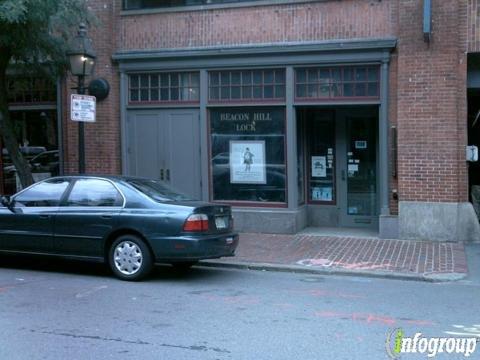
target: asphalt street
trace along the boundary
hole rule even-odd
[[[388,359],[385,344],[388,332],[401,327],[408,336],[420,331],[427,336],[445,337],[450,332],[480,336],[480,318],[479,314],[480,284],[476,275],[460,282],[438,283],[377,279],[347,276],[343,277],[197,267],[186,273],[177,272],[168,266],[158,267],[147,281],[136,283],[123,282],[112,277],[105,267],[97,264],[24,258],[1,258],[0,273],[0,359],[159,359],[164,360],[243,359],[247,360],[318,359]],[[403,354],[402,359],[427,359],[426,355]],[[443,355],[436,358],[455,359],[464,357],[457,355]],[[469,358],[480,358],[480,348]]]

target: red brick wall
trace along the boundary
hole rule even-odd
[[[400,200],[426,201],[467,201],[467,175],[464,157],[464,147],[466,142],[466,51],[480,48],[480,35],[477,24],[480,0],[433,0],[433,38],[430,44],[424,42],[422,32],[423,0],[360,0],[324,1],[296,4],[198,11],[160,12],[141,15],[120,15],[120,0],[90,1],[91,7],[98,15],[102,24],[95,32],[91,32],[98,55],[96,76],[103,76],[110,82],[112,89],[108,99],[98,104],[97,124],[87,124],[87,172],[121,172],[119,100],[119,81],[116,67],[110,60],[111,53],[120,50],[174,48],[302,41],[314,41],[355,38],[377,38],[395,35],[399,39],[398,47],[392,55],[390,76],[389,111],[390,123],[398,127],[398,179],[391,179],[391,187],[399,190]],[[75,170],[77,148],[76,125],[66,120],[65,136],[67,169]],[[397,212],[397,202],[392,199],[390,203],[393,214]]]
[[[226,9],[216,9],[205,11],[194,11],[157,13],[149,15],[127,16],[122,17],[119,32],[119,45],[121,49],[177,48],[219,45],[228,45],[299,41],[314,41],[336,39],[378,37],[393,35],[392,10],[397,1],[359,0],[344,0],[342,1],[326,1],[297,4]]]
[[[429,44],[424,42],[422,36],[422,0],[401,0],[399,4],[398,63],[397,94],[398,106],[399,180],[400,200],[421,201],[445,201],[449,202],[466,201],[466,165],[461,153],[465,145],[465,128],[466,124],[465,107],[465,48],[462,42],[461,19],[465,1],[438,0],[433,2],[433,41]]]
[[[110,83],[110,95],[104,100],[97,103],[97,110],[96,123],[85,123],[85,159],[87,173],[108,174],[121,173],[120,132],[119,79],[117,66],[111,60],[111,56],[116,50],[115,37],[120,3],[116,1],[95,1],[91,0],[87,2],[90,8],[96,15],[99,21],[97,26],[89,28],[87,34],[92,39],[97,58],[93,77],[87,78],[86,85],[91,79],[102,77]],[[64,139],[65,173],[74,173],[78,171],[78,125],[70,120],[70,113],[66,110],[64,118]],[[71,86],[76,86],[76,78],[70,78],[66,86],[68,95],[65,100],[65,109],[70,109],[70,94],[76,90],[70,90]]]
[[[468,0],[467,4],[468,8],[467,14],[466,21],[468,44],[468,52],[480,52],[480,0]]]

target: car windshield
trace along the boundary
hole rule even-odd
[[[140,179],[132,179],[126,181],[138,190],[154,200],[160,202],[179,201],[194,200],[189,197],[175,190],[166,184],[159,181],[154,180]]]

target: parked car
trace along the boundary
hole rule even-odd
[[[59,171],[59,150],[53,150],[49,151],[45,151],[35,156],[27,161],[33,173],[50,173],[52,177],[58,175]],[[16,172],[15,165],[9,165],[4,167],[4,172],[5,176],[10,176]]]
[[[21,253],[68,257],[108,263],[114,274],[122,280],[140,280],[148,274],[155,263],[167,263],[184,268],[190,267],[200,260],[234,255],[238,242],[238,236],[233,229],[233,221],[230,207],[193,200],[181,194],[160,181],[135,177],[113,176],[64,176],[51,178],[34,184],[11,197],[2,196],[0,210],[0,253]]]

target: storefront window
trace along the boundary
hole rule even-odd
[[[199,102],[199,72],[183,72],[181,73],[161,73],[133,74],[129,76],[129,103],[156,103]]]
[[[209,102],[215,102],[252,101],[260,101],[285,100],[285,69],[259,69],[257,70],[225,71],[215,71],[209,72]]]
[[[308,189],[310,202],[334,203],[336,197],[335,190],[335,131],[334,114],[331,110],[322,112],[312,112],[307,115],[307,132],[309,135],[309,158],[306,165],[309,169],[309,184]]]
[[[218,108],[210,110],[211,156],[211,176],[213,200],[224,201],[234,201],[268,203],[286,203],[285,127],[285,110],[280,107],[246,107],[244,108]]]
[[[56,88],[54,83],[50,79],[37,77],[12,77],[7,80],[8,98],[9,105],[27,104],[36,103],[36,104],[43,103],[56,103]]]
[[[222,4],[242,2],[248,1],[251,2],[260,0],[123,0],[123,6],[124,10],[129,10],[151,8],[173,7],[182,6],[206,5],[215,4]]]
[[[317,99],[366,98],[379,98],[379,66],[350,66],[348,67],[316,68],[302,68],[296,69],[295,92],[295,96],[297,100],[308,99]]]

